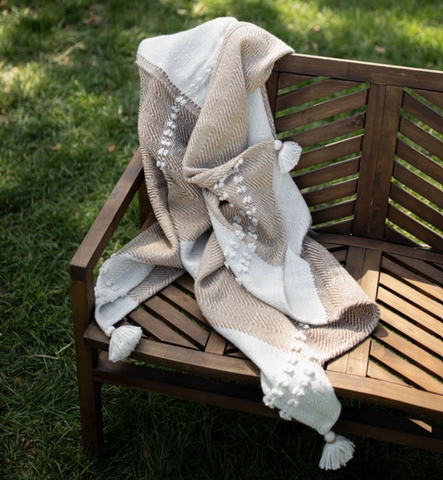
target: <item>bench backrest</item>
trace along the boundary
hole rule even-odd
[[[330,233],[349,234],[408,245],[416,245],[443,251],[443,72],[390,66],[294,54],[280,59],[266,85],[279,139],[297,141],[304,148],[301,160],[293,173],[295,180],[311,209],[314,229]]]

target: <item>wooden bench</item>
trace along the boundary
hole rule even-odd
[[[327,365],[327,374],[339,397],[394,408],[411,414],[401,416],[345,407],[335,429],[391,442],[443,452],[443,428],[413,416],[425,416],[430,419],[443,419],[443,190],[443,72],[431,71],[293,54],[278,61],[267,84],[268,93],[279,138],[296,141],[305,149],[293,176],[312,211],[313,225],[311,236],[326,246],[379,305],[381,312],[380,324],[368,340]],[[135,194],[139,193],[141,226],[145,229],[154,222],[144,185],[141,155],[139,150],[133,158],[71,262],[72,303],[84,448],[95,449],[103,442],[100,387],[107,383],[277,418],[279,414],[262,403],[258,369],[241,352],[210,328],[194,300],[192,278],[186,274],[139,307],[124,320],[142,327],[144,335],[131,358],[148,363],[149,367],[127,362],[112,363],[107,359],[108,339],[94,322],[94,285],[93,270]]]

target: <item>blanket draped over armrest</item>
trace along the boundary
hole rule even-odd
[[[195,279],[195,297],[202,312],[212,327],[246,354],[260,369],[265,404],[279,409],[281,418],[298,420],[316,429],[333,446],[340,447],[341,441],[330,430],[339,417],[340,405],[322,367],[326,361],[348,350],[370,334],[379,319],[378,308],[327,250],[307,236],[311,220],[308,208],[289,173],[298,161],[300,150],[297,144],[283,144],[277,140],[264,86],[277,59],[293,50],[259,27],[230,18],[220,18],[181,33],[144,40],[139,47],[137,58],[141,79],[141,96],[139,116],[139,134],[148,193],[157,221],[106,262],[101,269],[96,288],[96,319],[106,334],[111,335],[117,322],[144,301],[187,271]],[[352,444],[341,458],[323,462],[323,468],[338,468],[352,456]]]

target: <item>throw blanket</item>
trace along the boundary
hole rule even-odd
[[[111,338],[110,355],[115,361],[128,355],[140,338],[140,331],[118,334],[113,325],[144,301],[187,271],[195,278],[195,295],[202,312],[213,327],[249,357],[260,369],[265,404],[279,409],[281,418],[298,420],[314,428],[325,437],[330,449],[325,449],[321,465],[325,468],[338,468],[352,456],[353,444],[329,431],[340,415],[340,405],[322,367],[324,362],[356,345],[375,328],[379,315],[377,307],[327,250],[306,235],[311,221],[308,208],[289,174],[301,155],[299,145],[277,141],[264,85],[277,59],[293,50],[259,27],[230,18],[220,18],[185,32],[145,40],[140,45],[137,58],[141,79],[139,133],[148,194],[158,222],[142,233],[102,266],[96,288],[96,320]]]

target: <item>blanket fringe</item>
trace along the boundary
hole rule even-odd
[[[109,359],[114,362],[123,360],[128,356],[129,356],[141,339],[142,333],[142,328],[130,325],[125,325],[118,328],[111,330],[110,334],[109,355]]]
[[[321,459],[319,464],[320,468],[327,470],[336,470],[345,465],[353,456],[355,446],[351,441],[342,436],[336,436],[332,430],[324,435],[326,443],[324,447]]]
[[[278,168],[281,173],[287,173],[291,171],[298,163],[302,150],[298,143],[289,141],[283,143],[279,140],[274,141],[274,148],[278,153]]]

